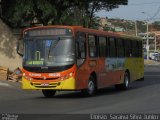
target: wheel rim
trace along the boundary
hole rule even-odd
[[[88,86],[88,90],[89,94],[93,94],[95,87],[94,82],[93,81],[89,81]]]
[[[127,74],[125,77],[125,85],[127,89],[129,85],[129,80]]]

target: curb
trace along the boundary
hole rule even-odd
[[[0,86],[9,87],[14,87],[10,85],[11,84],[0,82]]]
[[[144,64],[144,66],[159,66],[160,64]]]

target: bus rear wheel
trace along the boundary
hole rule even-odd
[[[54,97],[54,96],[56,92],[55,90],[42,90],[43,95],[47,98],[51,98]]]
[[[94,77],[90,76],[88,83],[87,87],[88,85],[87,89],[82,90],[82,93],[87,96],[93,96],[96,92],[97,88],[96,87],[96,83]]]
[[[129,75],[128,72],[125,72],[124,77],[124,82],[121,84],[119,84],[115,85],[116,89],[121,90],[125,90],[129,89],[130,81]]]

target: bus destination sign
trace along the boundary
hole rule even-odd
[[[58,28],[56,29],[39,29],[31,30],[29,31],[29,35],[30,37],[39,36],[47,36],[60,35],[66,35],[71,34],[71,30],[70,29]]]

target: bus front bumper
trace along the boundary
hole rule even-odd
[[[74,90],[76,89],[75,84],[75,78],[73,77],[68,78],[68,79],[56,81],[55,82],[51,82],[48,80],[49,81],[40,82],[36,81],[38,82],[33,82],[29,80],[28,80],[23,77],[22,80],[22,89],[26,89],[37,90],[47,89],[62,90]]]

